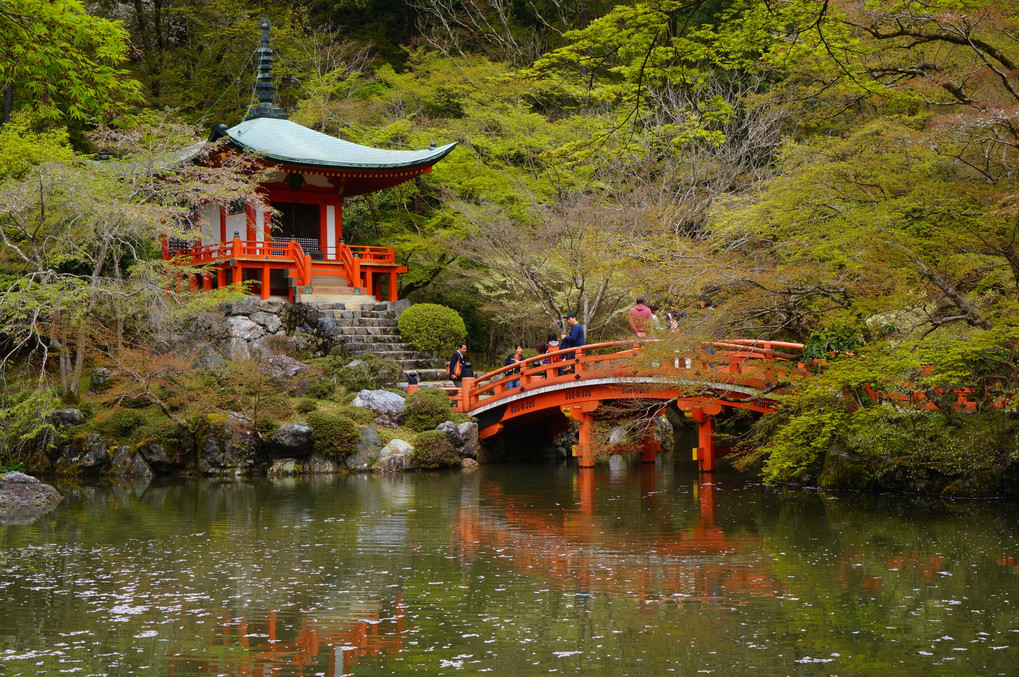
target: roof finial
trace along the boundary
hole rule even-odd
[[[267,18],[263,18],[260,23],[261,33],[261,47],[257,50],[258,58],[258,74],[255,87],[258,104],[250,108],[246,116],[246,120],[265,117],[276,118],[287,118],[282,110],[275,106],[275,90],[272,70],[273,66],[273,51],[269,45],[269,33],[271,26],[270,22]]]

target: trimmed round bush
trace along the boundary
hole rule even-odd
[[[418,434],[414,439],[411,460],[417,463],[422,469],[432,469],[459,465],[460,459],[448,437],[442,430],[430,430]]]
[[[375,417],[374,412],[364,408],[345,404],[342,408],[342,415],[347,417],[359,425],[370,425],[374,423]]]
[[[404,425],[419,432],[431,430],[451,417],[451,404],[448,396],[442,388],[421,388],[406,397],[404,411]]]
[[[308,398],[302,398],[296,401],[295,409],[300,413],[308,413],[317,410],[318,404],[314,399]]]
[[[392,386],[403,380],[404,373],[399,363],[390,358],[380,357],[369,353],[357,355],[354,360],[361,363],[344,366],[337,370],[337,379],[348,392],[355,392],[366,389],[378,389]]]
[[[305,393],[308,397],[316,399],[328,399],[335,391],[336,387],[334,382],[329,377],[323,377],[314,381],[309,384]]]
[[[457,343],[466,338],[466,328],[463,320],[455,310],[441,305],[424,303],[412,305],[400,314],[398,324],[401,338],[419,350],[436,355],[444,354],[455,349]]]
[[[312,441],[314,451],[328,458],[343,460],[355,450],[359,437],[358,426],[349,417],[336,415],[316,411],[308,414],[305,419],[312,428]]]

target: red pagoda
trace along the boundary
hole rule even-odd
[[[208,266],[195,284],[210,289],[252,281],[251,287],[265,299],[277,294],[292,300],[350,301],[366,299],[397,301],[397,276],[408,269],[396,261],[395,251],[390,247],[352,245],[344,241],[342,210],[344,198],[382,190],[420,177],[454,148],[456,143],[421,150],[405,151],[379,149],[348,142],[291,122],[275,104],[268,20],[263,19],[256,94],[259,103],[250,109],[244,121],[234,127],[214,126],[210,141],[224,138],[229,149],[256,154],[272,171],[260,188],[276,213],[265,212],[250,204],[206,204],[200,211],[200,239],[196,241],[165,240],[163,258],[184,264]]]

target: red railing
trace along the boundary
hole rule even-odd
[[[610,376],[666,376],[693,367],[693,359],[703,362],[711,371],[723,374],[738,372],[746,360],[798,361],[798,354],[773,350],[776,346],[794,350],[802,349],[802,344],[777,342],[757,342],[750,340],[720,341],[704,346],[718,352],[710,356],[705,350],[692,355],[667,353],[649,355],[649,364],[636,367],[633,360],[643,351],[645,345],[659,343],[653,339],[642,341],[613,341],[557,350],[531,357],[497,369],[474,379],[464,378],[460,389],[447,389],[457,409],[466,412],[474,410],[479,406],[534,388]]]
[[[396,264],[395,250],[391,247],[377,246],[353,246],[343,245],[357,255],[360,259],[362,263],[379,264]]]
[[[228,242],[201,245],[169,252],[164,245],[164,256],[173,262],[182,265],[202,265],[240,258],[273,261],[286,261],[292,263],[296,272],[295,283],[299,285],[308,285],[311,281],[311,258],[304,251],[300,244],[292,241],[279,242],[275,241],[257,241],[234,239]]]

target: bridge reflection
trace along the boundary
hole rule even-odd
[[[458,517],[459,528],[452,541],[459,564],[465,568],[495,552],[521,574],[552,579],[581,596],[606,595],[636,599],[640,604],[661,603],[740,604],[740,597],[774,596],[778,587],[761,554],[762,542],[758,533],[728,533],[715,521],[716,483],[702,480],[692,483],[698,506],[678,507],[673,499],[660,499],[656,491],[656,468],[641,467],[641,534],[619,528],[615,514],[595,509],[596,485],[609,482],[610,477],[593,473],[579,473],[575,479],[576,507],[555,514],[503,493],[498,483],[485,482],[481,489],[486,504],[461,505]],[[678,522],[687,523],[681,529],[673,526]]]

